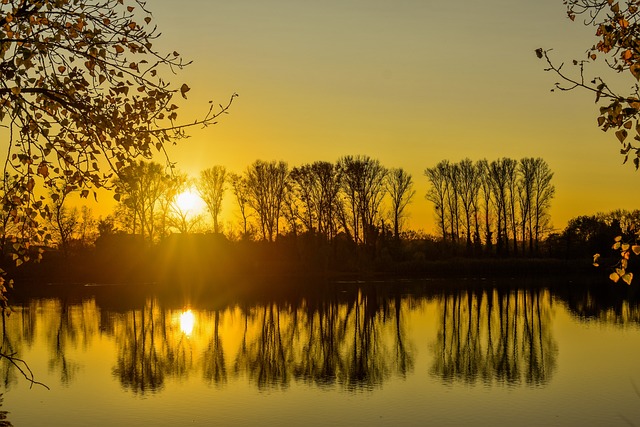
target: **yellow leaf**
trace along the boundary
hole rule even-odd
[[[617,273],[613,272],[612,272],[609,277],[609,279],[613,281],[615,283],[617,283],[620,278],[620,277]]]
[[[630,247],[631,246],[627,243],[625,243],[621,245],[621,249],[624,251],[627,251]]]
[[[636,255],[640,255],[640,245],[633,245],[631,248],[632,252]]]
[[[633,273],[630,272],[630,273],[625,274],[622,278],[623,281],[629,285],[631,284],[633,277]]]
[[[615,242],[620,242],[622,240],[622,236],[618,235],[620,236],[616,236],[614,239]]]
[[[16,87],[11,88],[11,92],[15,95],[19,95],[21,91],[20,87],[16,86]]]

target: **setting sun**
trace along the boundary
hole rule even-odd
[[[176,196],[175,203],[179,210],[186,214],[193,215],[198,215],[204,213],[206,207],[205,203],[194,188],[190,187]]]

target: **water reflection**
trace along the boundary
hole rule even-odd
[[[155,299],[149,299],[143,308],[118,315],[114,318],[112,332],[115,338],[117,353],[116,365],[113,370],[113,375],[118,378],[124,388],[137,393],[142,393],[159,390],[163,387],[166,376],[184,376],[191,370],[193,363],[193,351],[191,342],[182,331],[182,325],[172,321],[171,313],[161,308]]]
[[[561,291],[562,298],[566,303],[569,309],[579,317],[585,319],[597,321],[605,323],[623,325],[640,325],[640,305],[638,301],[640,297],[636,288],[607,286],[603,287],[586,288],[583,292],[569,292],[565,290]]]
[[[13,426],[11,422],[7,420],[7,419],[9,412],[5,410],[0,410],[0,427],[11,427]],[[3,402],[3,396],[0,392],[0,407],[2,406]]]
[[[432,288],[406,289],[371,286],[330,291],[320,296],[221,305],[185,310],[181,305],[166,299],[151,297],[131,307],[104,308],[93,296],[74,300],[63,298],[33,299],[15,309],[10,318],[3,318],[2,349],[4,353],[20,355],[38,344],[46,347],[49,368],[63,385],[72,383],[83,371],[80,351],[87,351],[97,339],[106,340],[114,350],[113,354],[101,355],[111,367],[111,374],[125,390],[141,395],[163,390],[168,378],[181,379],[193,376],[214,387],[222,387],[232,379],[244,379],[258,389],[286,389],[296,382],[323,388],[338,387],[348,390],[369,389],[382,386],[390,378],[405,378],[413,372],[416,358],[416,340],[432,343],[428,356],[431,376],[443,382],[482,383],[486,385],[545,385],[551,380],[557,363],[558,346],[553,336],[554,305],[559,295],[544,289],[510,290],[503,288],[474,290],[438,291]],[[638,322],[638,304],[628,300],[599,306],[595,297],[562,295],[561,300],[579,317],[587,307],[607,322]],[[6,390],[20,379],[15,370],[5,363],[0,365],[0,378]]]
[[[434,345],[435,356],[431,373],[447,382],[458,380],[468,383],[474,383],[479,380],[488,385],[495,383],[541,385],[548,383],[556,364],[557,346],[552,334],[551,322],[553,309],[549,290],[530,290],[508,291],[495,289],[490,291],[461,291],[442,296],[439,300],[441,314],[439,332]]]

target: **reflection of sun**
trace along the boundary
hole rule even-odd
[[[190,336],[194,328],[195,318],[191,310],[188,310],[180,314],[180,328],[183,333]]]
[[[190,187],[176,196],[175,201],[176,205],[183,213],[187,214],[196,215],[201,214],[205,210],[206,206],[204,202],[201,198],[196,190]]]

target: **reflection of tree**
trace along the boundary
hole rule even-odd
[[[217,309],[214,315],[214,332],[208,343],[207,348],[204,353],[203,360],[203,378],[210,383],[221,384],[227,382],[227,373],[222,342],[219,331],[220,313]]]
[[[391,315],[392,305],[381,303],[374,293],[357,292],[351,295],[348,300],[325,299],[318,302],[306,301],[299,307],[271,304],[245,313],[245,332],[236,363],[236,373],[246,371],[249,376],[260,388],[288,386],[291,377],[312,384],[323,386],[340,384],[350,389],[373,387],[379,385],[395,371],[403,376],[413,368],[413,357],[410,350],[411,346],[406,344],[400,297],[395,300],[395,317]],[[254,336],[250,335],[253,329],[258,330]]]
[[[157,311],[153,300],[149,300],[140,311],[131,311],[126,314],[120,330],[116,329],[117,338],[120,342],[114,375],[118,377],[123,387],[132,389],[133,391],[143,393],[147,391],[155,391],[163,386],[165,373],[161,358],[158,353],[158,344],[156,340],[157,323],[163,319],[156,319]]]
[[[353,302],[349,309],[347,317],[350,317],[350,329],[353,335],[350,347],[345,354],[349,369],[344,383],[350,388],[356,388],[360,386],[370,386],[379,385],[389,375],[389,358],[385,351],[385,343],[380,335],[385,316],[380,315],[375,297],[358,293],[358,297]]]
[[[49,371],[59,370],[62,384],[69,384],[74,378],[79,369],[79,364],[68,359],[67,354],[68,346],[75,347],[80,339],[79,335],[86,339],[88,334],[82,334],[82,328],[91,324],[85,320],[83,306],[69,306],[67,301],[63,301],[58,304],[54,301],[49,308],[55,310],[60,316],[52,316],[51,320],[58,319],[50,324],[47,335],[48,335],[50,350]]]
[[[617,324],[621,325],[630,324],[640,324],[640,307],[638,295],[628,295],[626,291],[622,293],[613,291],[611,285],[607,284],[607,286],[593,289],[588,289],[586,285],[583,289],[577,289],[573,288],[562,292],[561,297],[566,302],[571,313],[581,318],[595,320],[609,324]]]
[[[404,336],[405,335],[402,318],[402,301],[399,294],[396,293],[394,302],[395,312],[395,326],[396,331],[395,338],[395,353],[396,365],[398,373],[399,374],[404,377],[413,370],[414,364],[414,359],[409,347],[405,341]],[[406,306],[405,308],[405,314],[406,312]]]
[[[538,385],[547,383],[555,367],[557,348],[551,332],[550,323],[552,311],[549,292],[545,290],[533,290],[508,292],[495,290],[481,294],[463,291],[442,297],[442,307],[441,328],[434,345],[435,359],[431,372],[445,381],[461,380],[472,384],[480,378],[485,384],[502,383],[520,383],[523,379],[527,384]]]
[[[333,384],[341,373],[347,371],[341,356],[340,343],[344,341],[346,334],[344,319],[341,315],[341,308],[336,301],[322,303],[307,312],[303,319],[307,319],[300,324],[308,331],[306,342],[302,342],[302,347],[298,361],[295,365],[294,372],[295,377],[321,385]]]
[[[247,329],[243,338],[242,348],[236,361],[236,371],[246,371],[250,379],[254,381],[259,388],[274,386],[287,387],[289,382],[289,372],[288,365],[291,348],[284,345],[283,335],[280,320],[281,309],[275,304],[267,304],[261,308],[262,314],[262,320],[254,340],[247,343],[246,337]]]
[[[193,353],[190,341],[179,329],[179,325],[171,321],[171,312],[161,308],[155,299],[148,299],[142,309],[129,311],[114,322],[113,328],[118,348],[116,365],[113,370],[113,374],[119,379],[123,387],[142,394],[159,390],[163,387],[166,376],[186,377],[193,367]]]
[[[9,412],[4,410],[0,410],[0,427],[12,427],[12,423],[7,420],[7,415]],[[1,393],[0,394],[0,406],[2,406],[3,401],[3,397]]]

